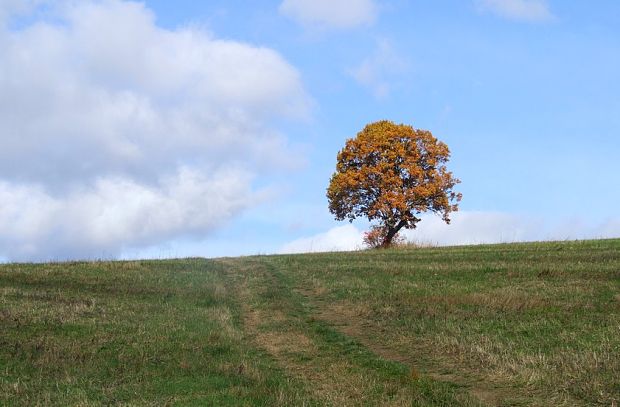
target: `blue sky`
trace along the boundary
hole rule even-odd
[[[450,227],[429,215],[408,237],[419,242],[450,244],[620,236],[620,217],[617,213],[620,136],[620,4],[614,1],[473,0],[445,1],[368,0],[328,1],[293,0],[261,1],[149,1],[139,3],[116,0],[90,2],[10,0],[0,7],[0,114],[0,239],[0,259],[35,260],[83,258],[213,256],[356,248],[366,223],[335,223],[327,209],[325,191],[339,149],[368,123],[383,118],[427,129],[450,146],[453,155],[449,167],[462,182],[459,187],[465,198]]]

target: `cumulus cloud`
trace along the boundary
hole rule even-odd
[[[346,29],[369,24],[375,20],[377,13],[377,7],[373,0],[284,0],[280,5],[279,9],[282,14],[307,27],[330,28]]]
[[[478,9],[485,12],[490,12],[499,16],[513,20],[535,22],[547,21],[551,20],[555,17],[550,10],[546,0],[474,0]]]
[[[263,171],[297,165],[286,138],[271,125],[275,119],[303,117],[307,112],[307,100],[297,70],[271,49],[215,38],[212,34],[194,27],[169,30],[156,26],[154,14],[141,3],[117,0],[69,2],[54,10],[49,22],[43,16],[15,31],[0,25],[0,215],[0,254],[13,259],[35,259],[97,256],[104,249],[115,254],[125,248],[194,233],[204,234],[256,201],[252,178]],[[35,0],[2,4],[1,13],[33,10]]]
[[[116,253],[128,242],[140,246],[148,245],[183,234],[200,233],[218,226],[226,219],[260,199],[257,193],[251,191],[248,174],[234,171],[214,174],[210,176],[187,168],[181,168],[177,174],[164,179],[157,185],[145,185],[126,178],[111,178],[99,180],[87,189],[77,189],[60,198],[56,198],[39,186],[0,184],[0,245],[16,259],[41,258],[84,258],[105,256]]]
[[[380,99],[387,97],[390,91],[392,80],[399,74],[406,70],[407,64],[404,60],[394,49],[390,42],[385,40],[380,40],[377,44],[375,51],[371,56],[365,59],[356,67],[349,70],[349,74],[361,85],[371,90],[375,96]]]
[[[566,219],[554,222],[530,217],[498,212],[461,211],[452,215],[452,221],[450,225],[445,224],[439,217],[430,215],[424,216],[416,229],[402,231],[403,236],[409,241],[423,245],[443,246],[530,241],[613,238],[620,237],[620,219],[610,219],[598,224],[592,224],[576,219]],[[281,247],[281,253],[359,250],[362,245],[363,231],[348,223],[347,225],[333,228],[326,232],[310,237],[298,239]]]

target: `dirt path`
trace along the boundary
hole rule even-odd
[[[277,284],[273,276],[260,264],[246,265],[245,273],[251,271],[251,276],[246,276],[239,292],[243,302],[244,327],[255,343],[274,357],[283,369],[296,378],[306,383],[311,383],[310,392],[320,405],[348,406],[365,404],[366,399],[365,390],[371,387],[372,378],[367,375],[352,372],[350,362],[341,357],[334,357],[330,352],[326,352],[325,345],[309,331],[308,327],[298,318],[292,317],[290,313],[296,305],[277,297],[272,290]],[[395,406],[411,405],[403,398],[395,398],[391,400],[386,400],[384,405]],[[270,290],[264,290],[265,281],[271,284]],[[264,302],[265,294],[271,297],[272,302]]]
[[[400,362],[396,359],[386,357],[387,353],[374,353],[355,347],[348,338],[331,329],[325,322],[319,321],[322,315],[308,314],[302,302],[303,298],[280,280],[275,270],[258,261],[229,261],[226,266],[237,274],[244,328],[249,338],[259,348],[269,353],[290,376],[305,383],[315,404],[341,406],[368,405],[397,406],[426,405],[458,405],[473,406],[479,404],[469,400],[453,398],[453,394],[439,383],[425,381],[407,371],[400,363],[386,364],[385,359]],[[436,403],[425,400],[440,394],[446,399],[452,399],[454,403]],[[432,396],[421,394],[419,386],[431,386]],[[393,370],[382,371],[384,365]],[[342,332],[353,334],[357,332]]]
[[[368,320],[353,309],[346,306],[327,303],[320,299],[320,293],[309,289],[295,289],[310,303],[315,310],[316,318],[324,321],[342,333],[358,341],[371,351],[382,358],[404,364],[411,370],[412,377],[427,376],[439,381],[445,381],[454,383],[466,389],[472,397],[485,405],[494,406],[513,405],[515,397],[514,391],[497,387],[480,377],[476,377],[471,374],[459,373],[450,360],[435,360],[430,362],[418,356],[422,354],[431,354],[430,350],[425,351],[422,347],[413,348],[405,346],[392,338],[384,329]]]

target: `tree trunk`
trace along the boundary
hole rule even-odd
[[[389,227],[386,236],[385,236],[381,245],[382,248],[387,248],[391,246],[393,238],[394,238],[401,229],[405,226],[407,222],[403,220],[402,219],[399,223],[392,227]]]

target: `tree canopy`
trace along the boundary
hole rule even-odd
[[[415,129],[411,126],[384,120],[369,124],[354,138],[347,140],[344,148],[338,153],[336,171],[332,176],[327,191],[330,212],[339,220],[348,219],[352,221],[358,217],[366,217],[372,222],[378,222],[383,231],[383,239],[382,246],[389,246],[393,238],[402,228],[413,229],[420,220],[419,215],[426,212],[438,213],[446,223],[450,223],[450,213],[458,210],[458,203],[463,195],[452,190],[459,181],[445,168],[451,154],[447,145],[434,137],[430,131]]]

